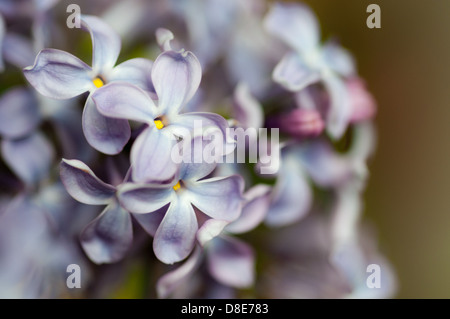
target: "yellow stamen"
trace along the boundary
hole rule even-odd
[[[180,189],[181,187],[180,182],[177,182],[177,184],[173,186],[173,189],[176,191]]]
[[[158,130],[162,129],[164,126],[164,125],[161,120],[154,120],[155,125]]]
[[[93,80],[93,84],[98,88],[102,87],[104,84],[104,82],[98,77],[97,77]]]

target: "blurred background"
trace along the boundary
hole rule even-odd
[[[395,267],[399,282],[398,298],[450,298],[450,144],[450,96],[449,83],[450,53],[450,1],[433,0],[429,1],[389,0],[380,1],[346,0],[314,0],[306,1],[318,15],[325,39],[335,34],[357,59],[360,75],[367,80],[368,87],[373,93],[378,103],[376,122],[378,133],[378,147],[370,166],[371,175],[366,193],[365,216],[376,224],[382,250]],[[366,27],[367,5],[375,3],[381,7],[381,29],[370,29]]]

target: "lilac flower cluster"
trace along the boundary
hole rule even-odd
[[[372,122],[376,110],[375,101],[357,73],[353,56],[333,40],[321,44],[319,24],[313,12],[304,3],[267,3],[261,0],[124,1],[97,8],[89,1],[80,1],[81,10],[96,15],[80,15],[81,29],[67,29],[49,13],[65,12],[57,1],[26,1],[0,3],[0,66],[3,72],[16,78],[0,96],[1,173],[0,228],[0,297],[114,297],[106,291],[123,291],[127,277],[136,274],[151,278],[142,284],[149,293],[140,297],[222,298],[251,297],[263,298],[390,297],[395,291],[395,279],[389,264],[376,250],[376,240],[362,221],[362,198],[368,175],[367,161],[374,150],[376,134]],[[257,163],[224,163],[223,158],[242,148],[246,153],[255,139],[236,140],[229,134],[231,129],[279,129],[281,140],[263,146],[267,154],[280,154],[276,174],[262,175],[263,158]],[[371,264],[381,265],[384,274],[381,288],[373,291],[366,286],[366,267]],[[77,263],[83,270],[81,289],[73,290],[66,288],[66,266]],[[217,152],[207,161],[191,150],[199,148],[202,155],[212,144]],[[89,33],[92,50],[92,64],[85,63],[89,50],[80,38]],[[19,18],[29,22],[17,29]],[[174,152],[184,160],[174,161]],[[67,39],[53,33],[67,33]]]

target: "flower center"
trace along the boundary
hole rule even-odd
[[[181,185],[179,181],[178,181],[176,185],[173,186],[173,189],[176,191],[180,189],[181,187]]]
[[[94,85],[98,88],[101,88],[104,84],[104,82],[102,78],[100,77],[95,77],[97,78],[93,79],[93,81],[92,81]]]
[[[164,126],[163,122],[160,120],[154,120],[155,125],[158,130],[162,129]]]

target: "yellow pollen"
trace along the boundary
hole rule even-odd
[[[180,189],[181,187],[180,182],[176,182],[178,183],[174,186],[173,187],[174,190],[176,191]]]
[[[93,84],[98,88],[102,87],[104,84],[102,80],[103,79],[101,79],[98,77],[97,77],[93,80]]]
[[[164,126],[164,125],[161,120],[154,120],[155,125],[158,130],[162,129]]]

